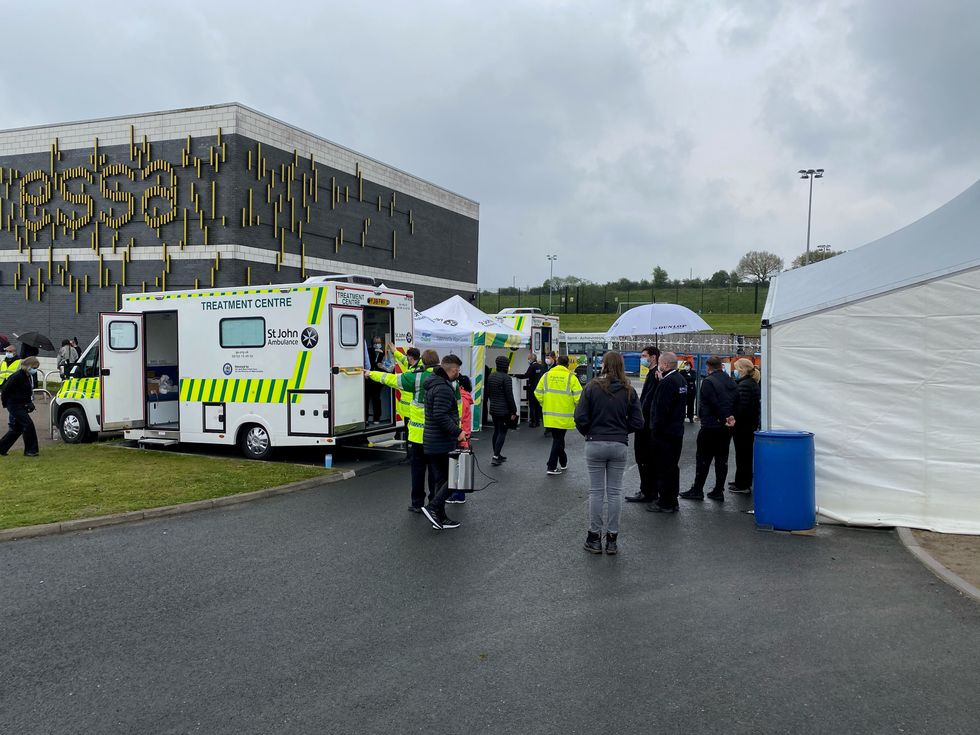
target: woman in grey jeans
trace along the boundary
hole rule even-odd
[[[616,554],[623,493],[623,478],[627,463],[628,435],[643,428],[643,416],[637,395],[625,374],[623,359],[620,353],[611,351],[604,354],[600,375],[588,383],[575,412],[576,429],[586,438],[585,456],[590,478],[589,512],[590,525],[584,549],[593,554],[602,554],[603,504],[607,503],[606,524],[606,554]]]

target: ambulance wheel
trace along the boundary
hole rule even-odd
[[[246,458],[258,460],[265,460],[271,458],[272,451],[271,437],[265,428],[260,425],[252,424],[247,426],[242,430],[239,443],[241,450]]]
[[[79,408],[69,408],[62,413],[59,423],[59,428],[62,439],[67,443],[72,444],[76,444],[81,443],[87,440],[89,433],[84,411]]]

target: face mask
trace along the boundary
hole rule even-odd
[[[740,377],[740,371],[738,370],[734,370],[732,374],[734,379],[739,379]]]
[[[34,367],[30,368],[29,367],[29,372],[32,376],[37,374],[37,368],[32,368]]]
[[[642,358],[641,357],[640,362],[643,367],[650,368],[650,360],[647,358]]]
[[[554,362],[552,359],[548,358],[546,360],[546,364],[550,366],[554,364]]]

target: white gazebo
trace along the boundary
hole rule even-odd
[[[763,428],[804,429],[815,433],[817,506],[822,517],[848,524],[915,527],[953,533],[980,534],[980,275],[980,181],[941,208],[891,235],[827,260],[781,274],[772,281],[763,317]]]

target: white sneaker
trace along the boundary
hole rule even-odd
[[[556,469],[554,470],[547,470],[546,474],[549,475],[561,475],[563,471],[560,469]]]
[[[561,472],[565,472],[567,468],[567,465],[561,465],[559,464],[558,468]]]

